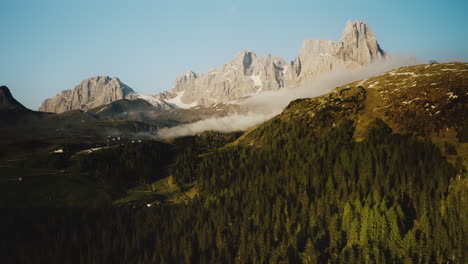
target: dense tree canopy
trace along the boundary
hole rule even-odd
[[[367,139],[357,143],[352,137],[354,129],[352,122],[344,122],[325,135],[315,135],[299,122],[278,123],[264,136],[270,140],[261,148],[239,145],[224,148],[201,155],[193,147],[180,151],[170,169],[178,184],[196,183],[200,191],[198,197],[186,204],[136,209],[130,208],[110,208],[97,211],[38,211],[34,218],[23,217],[32,213],[13,210],[2,218],[3,247],[10,254],[3,254],[7,260],[18,263],[46,262],[51,263],[323,263],[459,263],[467,262],[466,249],[466,189],[456,187],[462,180],[456,177],[456,171],[432,143],[408,136],[393,134],[386,124],[377,120]],[[80,168],[96,167],[95,177],[117,177],[119,183],[128,179],[144,182],[152,179],[144,172],[156,170],[166,162],[162,155],[169,150],[155,142],[147,146],[151,155],[141,157],[142,150],[127,146],[106,154],[98,152],[80,161]],[[111,167],[116,163],[123,162],[122,167]],[[135,157],[128,162],[120,158]]]

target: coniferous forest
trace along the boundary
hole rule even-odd
[[[0,220],[2,257],[2,263],[458,263],[467,263],[467,213],[466,188],[459,176],[460,170],[451,165],[437,147],[427,140],[405,135],[394,134],[383,121],[375,120],[366,139],[358,142],[353,138],[354,126],[351,121],[343,122],[324,135],[315,135],[301,122],[273,122],[262,137],[266,140],[262,147],[234,144],[208,150],[196,144],[176,147],[168,143],[152,142],[144,149],[134,149],[129,145],[97,152],[88,158],[78,159],[67,165],[74,173],[86,174],[89,178],[109,183],[115,194],[124,188],[140,183],[156,180],[166,166],[179,186],[196,184],[199,194],[185,203],[147,207],[117,207],[107,206],[96,209],[4,209]]]

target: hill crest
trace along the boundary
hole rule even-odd
[[[460,141],[465,141],[468,124],[467,112],[468,106],[468,63],[445,63],[441,64],[418,65],[399,68],[378,76],[348,84],[337,88],[330,93],[315,98],[295,100],[289,104],[281,114],[245,134],[237,141],[251,145],[261,145],[268,142],[267,129],[272,129],[273,123],[286,123],[291,121],[304,122],[315,133],[319,135],[329,130],[342,120],[353,120],[356,128],[354,136],[358,141],[366,136],[371,122],[377,118],[383,120],[396,133],[426,137],[430,137],[434,133],[439,133],[450,130],[455,132]]]

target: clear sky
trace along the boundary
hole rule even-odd
[[[304,39],[315,38],[338,40],[347,20],[361,19],[369,24],[382,48],[392,54],[410,54],[425,60],[433,59],[443,61],[454,59],[468,61],[468,0],[449,1],[416,0],[368,1],[350,0],[296,1],[290,0],[242,1],[148,0],[0,0],[0,85],[7,85],[18,100],[31,109],[37,109],[44,99],[51,97],[65,89],[72,89],[84,79],[98,75],[115,76],[138,92],[151,94],[170,89],[177,75],[191,69],[198,73],[202,73],[213,67],[218,68],[242,50],[251,50],[262,56],[269,54],[280,56],[290,62],[297,54]]]

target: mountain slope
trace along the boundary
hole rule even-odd
[[[36,121],[42,117],[49,115],[48,113],[45,113],[33,111],[27,108],[17,101],[10,92],[9,88],[5,86],[0,86],[0,129],[11,125],[16,126],[23,126],[35,121]]]
[[[88,110],[87,113],[88,113],[101,117],[99,118],[110,117],[115,117],[128,114],[136,113],[153,110],[154,109],[153,105],[146,101],[142,99],[136,99],[132,100],[124,99],[120,99],[122,100],[115,101],[111,103]]]
[[[7,86],[0,86],[0,111],[9,110],[14,110],[27,111],[29,110],[16,100],[12,95]]]
[[[468,105],[468,63],[447,63],[443,64],[420,65],[398,68],[382,75],[345,85],[336,89],[331,93],[316,98],[295,100],[278,116],[245,134],[240,141],[249,144],[263,144],[269,141],[271,136],[269,129],[273,124],[290,122],[292,120],[305,123],[313,131],[318,134],[326,132],[344,120],[352,120],[356,125],[355,138],[361,139],[367,135],[369,124],[376,118],[382,119],[397,133],[428,137],[435,133],[451,130],[455,132],[460,140],[466,141],[466,132],[468,125],[467,111]]]

